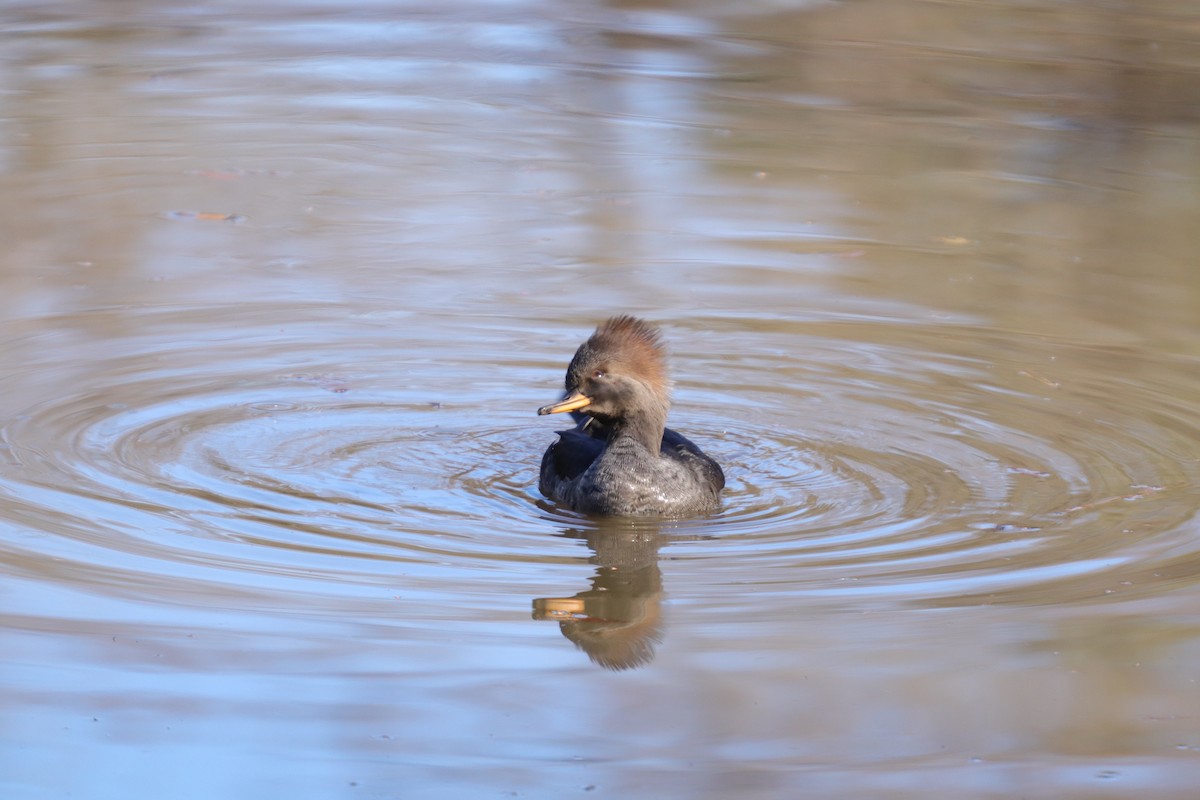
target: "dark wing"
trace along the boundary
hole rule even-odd
[[[667,428],[664,433],[661,449],[663,455],[689,464],[701,477],[704,483],[713,487],[715,492],[721,491],[725,485],[725,478],[721,467],[697,446],[683,435],[671,429]]]
[[[541,469],[543,481],[551,476],[561,481],[572,481],[587,470],[607,446],[610,430],[597,420],[592,419],[571,430],[559,431],[559,440],[551,445],[544,454]],[[724,488],[725,478],[720,466],[691,441],[678,432],[668,428],[664,432],[661,448],[662,455],[687,464],[697,472],[703,482],[717,492]]]
[[[597,438],[577,428],[558,432],[559,440],[551,445],[543,458],[543,475],[548,463],[552,465],[554,475],[561,480],[573,480],[588,469],[605,448],[606,440]]]

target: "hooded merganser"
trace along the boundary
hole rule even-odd
[[[546,497],[575,511],[605,515],[685,516],[714,510],[725,481],[721,467],[684,436],[664,427],[669,405],[664,349],[657,329],[643,321],[624,314],[607,320],[577,351],[568,368],[565,381],[566,394],[561,401],[538,409],[538,415],[570,412],[578,424],[574,429],[559,432],[560,439],[549,446],[542,459],[539,488]]]

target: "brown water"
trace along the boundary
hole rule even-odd
[[[1196,798],[1200,757],[1200,10],[1180,2],[547,3],[141,3],[0,5],[0,565],[3,619],[0,785],[4,798],[663,798]],[[536,466],[557,425],[533,410],[558,395],[567,358],[596,322],[621,310],[659,321],[672,345],[677,397],[671,422],[722,461],[730,480],[723,510],[708,520],[602,525],[548,505],[536,492]]]

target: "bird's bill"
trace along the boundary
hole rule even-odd
[[[559,402],[539,408],[537,414],[542,415],[574,411],[588,406],[593,401],[589,397],[579,392],[574,392]]]

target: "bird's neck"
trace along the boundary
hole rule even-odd
[[[664,433],[666,414],[666,409],[642,409],[637,412],[611,421],[611,426],[613,431],[612,439],[627,438],[637,441],[643,445],[647,451],[653,455],[659,454]]]

